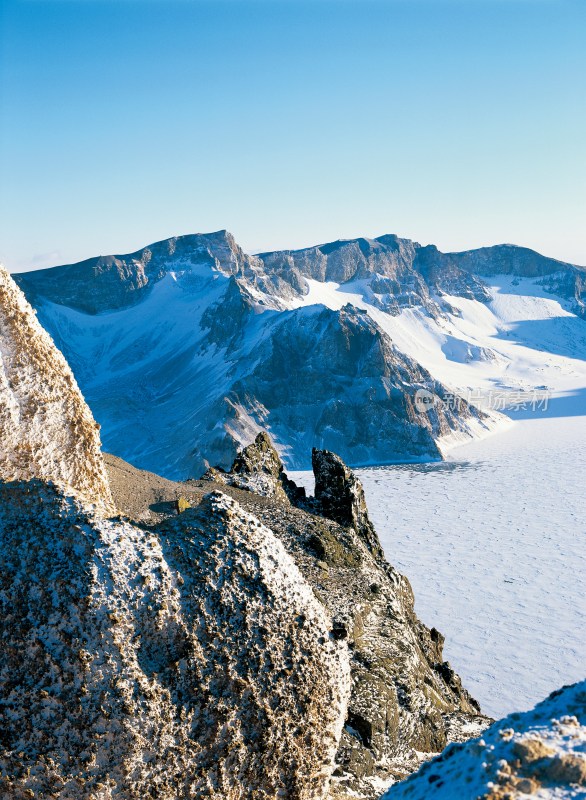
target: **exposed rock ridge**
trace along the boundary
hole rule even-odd
[[[89,517],[81,506],[50,486],[35,481],[0,485],[0,633],[3,644],[0,654],[0,796],[14,800],[26,798],[76,800],[204,799],[217,800],[321,800],[326,790],[342,728],[349,689],[348,650],[331,635],[332,621],[278,538],[230,498],[217,492],[207,495],[197,509],[190,509],[149,532],[126,522]]]
[[[445,303],[440,295],[450,294],[486,302],[491,298],[482,276],[507,275],[529,278],[539,278],[543,284],[571,302],[573,312],[584,318],[586,268],[546,257],[530,249],[507,244],[460,252],[443,253],[433,245],[423,246],[418,243],[392,235],[386,235],[373,239],[363,238],[339,241],[293,251],[279,251],[259,254],[267,272],[276,274],[289,282],[293,291],[304,290],[304,278],[342,283],[369,280],[363,288],[367,300],[388,313],[398,314],[401,309],[418,305],[423,306],[433,316],[440,314]]]
[[[419,243],[390,234],[371,239],[364,237],[338,241],[296,250],[273,251],[252,256],[245,253],[229,232],[222,230],[212,233],[180,236],[157,242],[127,255],[99,256],[74,264],[19,274],[14,277],[35,305],[45,299],[93,314],[128,306],[140,301],[155,284],[171,272],[203,268],[233,277],[262,307],[283,308],[289,298],[305,294],[307,290],[306,278],[343,283],[359,280],[368,282],[362,287],[369,302],[390,313],[397,314],[404,308],[423,305],[431,315],[441,314],[444,293],[485,301],[491,298],[481,277],[501,274],[543,279],[545,287],[555,282],[555,289],[575,304],[574,311],[584,317],[586,268],[549,258],[527,248],[506,244],[444,254],[433,245],[423,246]]]
[[[41,326],[25,297],[4,268],[0,266],[0,479],[7,481],[37,478],[53,482],[88,503],[94,504],[104,513],[113,511],[112,500],[100,447],[99,428],[79,389],[71,370],[49,335]]]
[[[386,561],[368,515],[360,482],[335,454],[324,451],[313,451],[317,495],[295,503],[279,501],[276,493],[260,496],[254,493],[255,481],[249,478],[238,487],[234,472],[221,474],[227,490],[281,539],[315,593],[333,617],[332,636],[347,644],[351,655],[352,689],[330,794],[331,800],[352,797],[375,799],[380,793],[380,786],[417,768],[424,753],[440,752],[448,741],[461,741],[480,732],[491,721],[481,716],[478,704],[462,686],[461,680],[442,654],[444,638],[436,629],[428,629],[415,616],[413,595],[409,582]],[[273,466],[273,474],[279,474],[279,457],[275,450],[269,455],[270,440],[264,435],[246,449],[246,463],[261,465],[269,461]],[[181,486],[194,492],[205,491],[210,483],[191,481]]]
[[[287,477],[282,462],[267,433],[262,430],[252,443],[241,450],[237,455],[229,472],[218,467],[208,469],[206,473],[202,476],[202,480],[208,480],[246,490],[252,491],[261,496],[271,497],[283,501],[287,500],[297,504],[302,503],[305,499],[305,490],[297,485]]]

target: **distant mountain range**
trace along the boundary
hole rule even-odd
[[[531,389],[531,364],[517,371],[519,347],[538,353],[540,334],[511,338],[519,313],[496,303],[495,284],[505,282],[507,296],[532,297],[530,319],[541,319],[547,304],[556,303],[571,329],[560,333],[565,356],[578,357],[584,333],[586,270],[510,244],[451,254],[392,235],[335,242],[301,250],[247,255],[227,231],[170,238],[128,255],[98,257],[74,264],[14,276],[71,366],[101,429],[105,448],[139,466],[178,479],[200,475],[211,463],[229,467],[239,447],[262,429],[269,430],[288,468],[304,468],[312,446],[335,450],[353,465],[441,458],[448,444],[489,431],[496,414],[475,405],[470,393],[478,388]],[[425,413],[416,405],[417,392],[425,391],[438,400]],[[464,400],[449,402],[455,393]]]

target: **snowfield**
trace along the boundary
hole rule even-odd
[[[586,603],[586,531],[583,476],[586,472],[586,405],[583,394],[551,402],[551,414],[520,419],[514,426],[485,440],[455,449],[444,463],[366,469],[360,471],[370,513],[389,561],[408,576],[415,592],[417,613],[427,625],[435,625],[446,637],[445,654],[486,713],[497,718],[516,710],[525,710],[561,685],[584,679],[586,659]],[[576,412],[576,416],[555,416],[556,408]]]
[[[461,297],[442,295],[455,312],[434,319],[421,307],[403,310],[401,314],[394,316],[382,311],[370,302],[373,298],[364,281],[354,281],[342,285],[308,280],[309,293],[302,300],[303,306],[321,302],[331,308],[340,308],[347,303],[365,309],[390,337],[397,348],[419,362],[439,380],[455,389],[465,393],[479,390],[526,391],[545,386],[556,391],[571,391],[586,386],[586,323],[568,310],[568,303],[546,292],[537,280],[513,278],[508,276],[484,277],[493,299],[487,304]]]

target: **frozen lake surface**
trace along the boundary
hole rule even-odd
[[[515,425],[484,440],[454,449],[445,463],[366,468],[357,471],[365,487],[369,510],[389,561],[409,578],[415,593],[417,614],[429,626],[435,626],[446,636],[445,655],[487,714],[497,717],[529,708],[556,688],[586,677],[586,399],[580,393],[570,398],[553,398],[547,414],[529,413]]]

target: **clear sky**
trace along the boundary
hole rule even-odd
[[[334,239],[395,233],[451,251],[507,241],[529,246],[547,254],[586,265],[586,0],[226,0],[68,0],[0,0],[1,14],[1,208],[0,257],[12,271],[69,262],[99,254],[127,252],[171,235],[228,228],[247,251],[303,246]]]

